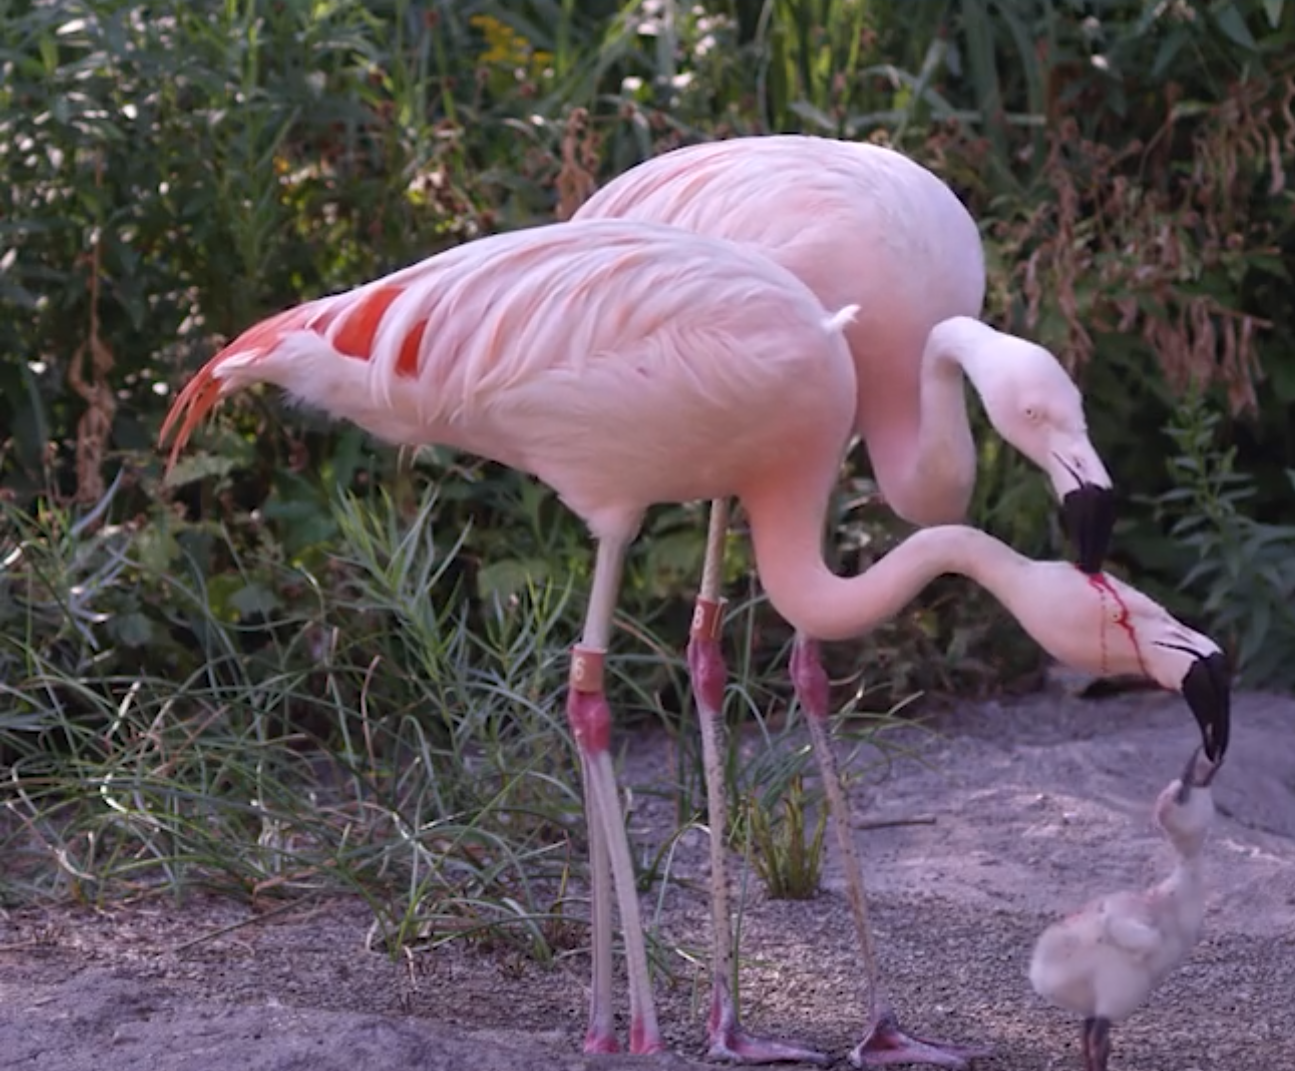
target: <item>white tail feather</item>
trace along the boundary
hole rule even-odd
[[[859,304],[850,304],[843,307],[828,317],[824,324],[827,330],[834,333],[841,333],[846,326],[855,320],[860,308]]]

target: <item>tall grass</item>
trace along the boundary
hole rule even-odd
[[[437,521],[438,489],[428,484],[416,510],[405,516],[388,494],[342,495],[332,505],[338,540],[327,578],[301,566],[238,559],[244,586],[226,599],[214,597],[195,558],[150,576],[148,534],[47,508],[35,521],[9,506],[0,569],[6,615],[0,647],[0,750],[8,770],[1,786],[0,852],[7,860],[0,892],[7,901],[61,896],[99,905],[120,897],[184,896],[199,887],[255,901],[352,893],[364,897],[387,947],[461,939],[508,941],[544,960],[576,940],[571,882],[585,866],[578,771],[563,712],[568,651],[584,594],[570,580],[529,583],[476,608],[455,593],[435,599],[465,535],[444,536]],[[740,650],[732,693],[763,728],[763,746],[732,745],[727,763],[734,817],[775,815],[777,788],[805,764],[794,720],[769,720],[780,699],[761,682],[747,642]],[[673,795],[681,828],[693,824],[704,808],[694,726],[661,705],[662,695],[644,682],[647,667],[666,672],[683,690],[683,660],[641,625],[621,617],[625,651],[613,661],[613,701],[671,724],[682,744],[677,779],[655,788]],[[198,651],[189,669],[168,675],[96,672],[107,646],[161,627],[183,634]],[[657,856],[639,855],[645,887],[670,878],[668,842]],[[735,613],[739,637],[755,626],[757,600]],[[114,609],[130,596],[140,600],[132,624]],[[785,752],[789,771],[770,779],[772,757]],[[300,591],[290,608],[272,594],[290,588]],[[149,614],[158,598],[165,626]]]
[[[553,634],[565,601],[550,587],[497,607],[484,628],[468,628],[460,604],[439,607],[424,596],[429,578],[448,561],[435,544],[430,497],[410,524],[346,500],[338,506],[345,578],[325,592],[318,577],[290,570],[313,595],[297,613],[251,613],[255,625],[215,616],[197,568],[166,581],[173,628],[188,630],[202,650],[196,668],[181,677],[94,675],[97,641],[84,624],[105,625],[114,590],[140,574],[140,546],[122,531],[104,530],[87,540],[26,540],[5,550],[6,605],[29,626],[5,629],[0,742],[8,770],[3,786],[7,896],[68,894],[87,902],[208,887],[251,898],[351,890],[364,894],[383,930],[402,941],[416,928],[506,930],[534,943],[532,928],[551,915],[571,866],[570,829],[578,825],[579,801],[560,703],[565,644]],[[39,651],[27,637],[40,633],[35,616],[61,606],[67,629]],[[96,554],[108,554],[112,570],[93,564]]]

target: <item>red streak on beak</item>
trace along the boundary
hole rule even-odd
[[[1104,600],[1108,593],[1121,611],[1114,624],[1125,632],[1133,648],[1143,675],[1150,679],[1151,675],[1148,670],[1135,632],[1130,622],[1130,612],[1123,600],[1104,573],[1084,575],[1090,586],[1095,589]]]

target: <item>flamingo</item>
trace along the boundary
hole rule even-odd
[[[1107,1071],[1111,1024],[1125,1019],[1145,1002],[1157,985],[1186,959],[1201,935],[1206,897],[1201,853],[1215,811],[1209,786],[1218,768],[1195,749],[1180,777],[1170,782],[1157,797],[1153,816],[1176,853],[1174,869],[1164,880],[1144,891],[1121,891],[1103,897],[1048,927],[1036,942],[1028,977],[1037,993],[1062,1008],[1084,1017],[1081,1032],[1085,1071]]]
[[[1084,571],[1097,574],[1107,553],[1114,519],[1113,491],[1105,466],[1089,440],[1080,392],[1052,354],[1033,343],[993,329],[979,320],[986,286],[982,245],[976,223],[946,183],[910,158],[881,146],[800,135],[737,138],[677,149],[632,168],[590,197],[572,219],[624,219],[663,223],[746,245],[792,271],[831,309],[855,302],[862,311],[844,330],[855,366],[856,413],[853,431],[863,438],[881,494],[899,516],[919,526],[952,523],[964,518],[974,486],[977,455],[966,412],[963,376],[976,388],[991,422],[1006,440],[1048,474]],[[720,641],[722,553],[729,515],[727,500],[714,500],[687,655],[701,730],[710,827],[713,946],[712,1055],[751,1061],[804,1058],[803,1050],[768,1045],[742,1032],[730,982],[730,917],[723,847],[726,806],[722,768],[724,663]],[[793,648],[791,674],[821,770],[833,765],[826,729],[829,694],[816,643],[799,633]],[[878,1005],[865,1039],[851,1056],[857,1063],[870,1053],[932,1056],[935,1046],[911,1043],[886,1007]],[[861,903],[864,893],[842,797],[829,795],[838,844],[843,852],[852,902]],[[857,934],[869,964],[868,934]]]
[[[633,873],[609,746],[612,720],[602,681],[624,554],[652,504],[737,496],[748,513],[758,569],[774,608],[805,634],[832,640],[858,636],[900,611],[932,578],[948,571],[967,575],[993,593],[1039,643],[1062,662],[1100,674],[1137,673],[1185,694],[1211,755],[1227,747],[1228,683],[1214,674],[1219,647],[1116,578],[1087,576],[1066,562],[1034,562],[977,529],[945,525],[921,530],[857,578],[840,579],[825,566],[821,538],[830,494],[851,433],[856,375],[842,332],[855,309],[828,310],[787,270],[734,244],[658,224],[589,220],[482,238],[343,293],[297,305],[249,328],[209,360],[178,393],[160,433],[172,466],[185,443],[223,396],[262,381],[394,444],[446,444],[516,468],[546,483],[587,526],[595,542],[594,568],[582,634],[571,653],[567,713],[580,761],[590,846],[593,953],[587,1052],[618,1049],[612,1010],[611,880],[619,912],[628,976],[631,1053],[662,1052]]]
[[[680,148],[631,168],[586,200],[572,219],[628,219],[663,223],[752,247],[792,271],[831,309],[858,303],[861,312],[845,330],[856,369],[856,433],[863,438],[882,496],[901,518],[918,525],[957,523],[965,516],[974,487],[977,458],[965,407],[963,376],[972,382],[996,431],[1048,475],[1085,572],[1098,573],[1108,550],[1115,512],[1110,477],[1088,437],[1081,395],[1054,356],[1041,347],[980,322],[987,281],[978,226],[950,188],[932,172],[899,152],[878,145],[799,135],[736,138]]]

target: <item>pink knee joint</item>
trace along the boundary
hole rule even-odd
[[[587,755],[607,751],[610,745],[611,717],[604,691],[604,653],[576,645],[572,650],[567,707],[568,718],[578,747]]]
[[[825,717],[829,709],[830,693],[828,678],[819,656],[817,644],[810,640],[797,640],[793,647],[790,670],[796,693],[807,716]]]
[[[698,597],[692,621],[688,651],[688,662],[691,679],[701,707],[707,713],[717,713],[722,709],[726,675],[726,670],[719,645],[724,602]]]

